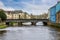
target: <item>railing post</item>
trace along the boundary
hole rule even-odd
[[[18,26],[22,26],[23,25],[22,22],[18,22]]]
[[[31,25],[35,25],[36,27],[36,22],[31,22]]]

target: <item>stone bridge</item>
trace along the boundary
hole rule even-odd
[[[31,25],[36,25],[36,23],[41,21],[41,23],[42,21],[44,25],[47,25],[47,22],[50,20],[46,19],[6,19],[5,21],[7,25],[11,22],[16,22],[20,25],[22,25],[22,23],[27,22],[31,22],[33,24]]]

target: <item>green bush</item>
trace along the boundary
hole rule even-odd
[[[13,26],[13,24],[16,22],[10,22],[10,25]]]

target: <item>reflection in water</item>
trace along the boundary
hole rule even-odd
[[[3,35],[7,32],[4,30],[5,31],[0,31],[0,40],[4,40],[4,36],[6,35]]]
[[[0,35],[5,33],[7,31],[5,30],[1,31],[0,30]]]
[[[59,38],[57,37],[60,37],[60,33],[57,32],[59,31],[55,31],[57,30],[49,27],[43,26],[35,26],[37,27],[31,26],[33,27],[12,27],[6,28],[7,32],[5,33],[0,34],[0,40],[58,40]]]

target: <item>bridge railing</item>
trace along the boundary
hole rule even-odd
[[[47,19],[7,19],[4,21],[9,22],[37,22],[41,21],[46,22],[49,20]]]

